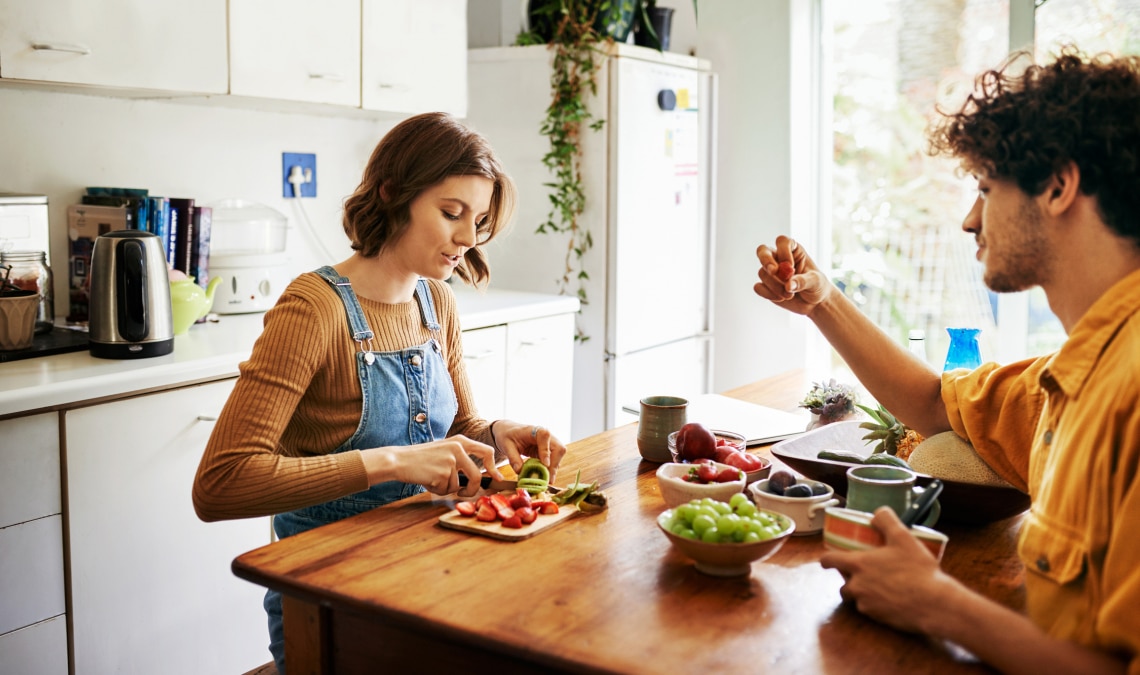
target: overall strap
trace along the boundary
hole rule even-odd
[[[426,279],[420,278],[417,282],[415,294],[420,308],[421,316],[424,326],[434,332],[438,332],[440,328],[436,314],[433,299]]]
[[[374,335],[364,317],[363,311],[359,304],[348,278],[340,276],[331,266],[324,266],[314,271],[328,282],[338,294],[345,306],[349,326],[351,330],[353,339],[363,347],[363,343],[372,341]]]

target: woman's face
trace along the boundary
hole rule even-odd
[[[488,216],[494,185],[490,179],[480,176],[452,176],[422,192],[410,205],[410,221],[402,237],[395,244],[384,262],[389,265],[395,265],[407,273],[438,280],[447,280],[462,260],[463,253],[477,244],[477,228]]]

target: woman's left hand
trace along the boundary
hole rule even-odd
[[[558,467],[566,452],[565,446],[548,430],[542,426],[521,424],[508,420],[497,420],[494,424],[492,430],[493,439],[496,446],[507,458],[511,466],[516,472],[521,468],[524,458],[531,457],[539,459],[550,471],[550,479],[553,484]]]

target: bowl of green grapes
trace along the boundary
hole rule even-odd
[[[777,552],[795,529],[795,524],[788,516],[774,511],[758,508],[742,493],[737,493],[727,503],[709,498],[696,499],[667,510],[658,516],[657,522],[661,530],[678,550],[694,561],[696,570],[712,576],[739,576],[751,574],[751,563],[763,560]]]

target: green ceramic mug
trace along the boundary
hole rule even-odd
[[[847,508],[871,513],[881,506],[889,506],[901,517],[926,489],[916,485],[916,474],[909,470],[897,467],[879,466],[858,466],[850,468],[847,472]],[[940,504],[936,499],[932,504],[926,517],[921,524],[930,527],[937,521],[940,514]]]
[[[680,429],[687,422],[687,400],[676,396],[649,396],[640,400],[640,412],[636,439],[640,454],[645,460],[661,463],[673,461],[668,448],[668,435]]]

